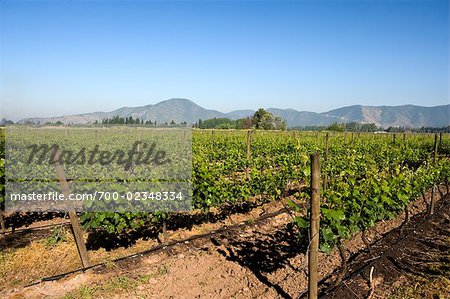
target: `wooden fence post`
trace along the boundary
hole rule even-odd
[[[91,265],[87,251],[84,241],[80,223],[75,211],[70,205],[66,206],[70,207],[68,212],[74,236],[78,251],[83,267],[83,268],[87,268]],[[68,200],[70,195],[69,186],[65,176],[63,168],[59,162],[58,162],[60,154],[59,150],[57,150],[54,157],[56,171],[60,184],[63,194],[65,199]]]
[[[435,200],[435,189],[436,187],[434,183],[432,189],[432,194],[430,202],[430,214],[432,215],[434,214]],[[439,134],[435,133],[433,155],[433,162],[435,166],[437,163],[437,151],[438,139],[438,135]]]
[[[247,133],[247,140],[246,144],[247,148],[247,158],[246,175],[247,179],[250,179],[250,170],[249,166],[251,155],[251,130],[248,130]]]
[[[309,249],[308,266],[308,299],[318,299],[318,258],[319,236],[320,205],[320,155],[316,153],[311,155],[311,200],[310,223],[310,237],[311,237]]]
[[[433,150],[434,152],[433,161],[435,165],[437,163],[437,159],[438,151],[437,152],[438,146],[437,148],[438,142],[438,135],[436,132],[434,140],[434,148]]]
[[[437,134],[438,133],[434,134],[434,140],[433,155],[433,163],[436,164],[437,160]]]
[[[5,219],[4,221],[3,212],[4,211],[0,210],[0,240],[4,238],[5,238],[6,228]]]
[[[326,164],[328,159],[329,143],[329,134],[327,131],[325,138],[325,150],[324,157],[324,161]],[[328,182],[328,175],[325,171],[324,173],[324,178],[323,185],[324,191],[326,191]]]
[[[4,238],[6,235],[5,236],[6,230],[6,225],[4,217],[4,212],[1,208],[1,204],[0,207],[0,240]],[[6,139],[0,138],[0,148],[4,148],[5,145],[3,141]],[[4,137],[6,137],[6,128],[4,128],[3,131]],[[0,128],[0,134],[1,132],[2,128],[1,130]],[[4,175],[6,176],[5,173]],[[15,132],[14,134],[16,134]]]
[[[137,127],[137,143],[138,141],[137,148],[137,152],[139,155],[140,151],[141,137],[141,132]]]

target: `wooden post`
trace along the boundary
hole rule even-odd
[[[443,133],[441,131],[439,134],[439,140],[438,151],[441,152],[442,142],[442,137]]]
[[[310,237],[311,237],[309,250],[308,265],[308,299],[318,299],[318,258],[319,236],[320,205],[320,155],[316,153],[311,155],[311,200],[310,223]]]
[[[214,147],[214,129],[212,129],[211,132],[211,146]]]
[[[163,240],[163,244],[167,244],[168,242],[167,228],[167,224],[166,220],[163,220],[162,232],[163,238],[162,236]]]
[[[403,143],[407,142],[406,141],[406,133],[403,133]]]
[[[327,163],[328,154],[329,148],[329,134],[327,131],[325,138],[325,147],[324,162]],[[327,175],[328,175],[325,171],[324,176],[324,180],[323,185],[324,191],[326,191],[328,182],[328,178]]]
[[[432,215],[434,214],[435,200],[435,191],[436,185],[434,184],[432,188],[432,191],[430,203],[430,214]],[[433,162],[435,166],[437,163],[437,149],[438,139],[438,135],[436,132],[434,140],[434,151]]]
[[[434,154],[433,161],[435,165],[437,162],[437,158],[438,150],[437,152],[438,147],[437,149],[438,141],[438,135],[436,132],[435,136],[434,145]]]
[[[141,130],[140,132],[138,128],[137,131],[137,143],[138,141],[137,150],[138,155],[140,152],[140,148],[141,134]]]
[[[78,251],[83,267],[83,268],[87,268],[91,265],[87,251],[84,241],[80,223],[74,209],[68,205],[70,207],[68,212],[72,228]],[[67,200],[70,194],[69,190],[69,186],[64,173],[63,167],[58,163],[60,153],[58,149],[55,155],[55,165],[56,171],[60,184],[64,196]]]
[[[247,179],[250,179],[250,170],[249,166],[251,155],[251,130],[248,130],[247,133],[247,143],[246,141],[247,149],[247,158],[246,175]]]
[[[437,185],[433,184],[432,189],[430,203],[430,215],[433,215],[434,214],[435,204],[435,194],[436,186]]]
[[[396,144],[396,133],[394,133],[393,136],[393,144]]]
[[[2,239],[5,237],[6,227],[4,216],[4,212],[1,208],[1,204],[0,207],[0,239]],[[4,145],[3,140],[5,140],[6,136],[6,128],[3,129],[3,133],[1,128],[0,127],[0,135],[4,134],[4,137],[5,138],[0,138],[0,148],[4,148],[5,144]]]
[[[3,211],[0,210],[0,240],[4,238],[5,236],[6,230],[6,226],[5,221],[3,215]]]

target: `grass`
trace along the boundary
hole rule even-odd
[[[34,240],[32,235],[27,235],[16,238],[9,242],[7,247],[0,249],[0,289],[5,290],[18,287],[22,287],[43,277],[55,275],[80,268],[81,264],[77,249],[72,235],[70,231],[64,228],[54,228],[49,236]],[[126,255],[141,251],[146,248],[153,246],[156,241],[140,241],[131,248],[120,248],[109,252],[102,248],[97,250],[91,250],[88,252],[92,263],[105,262],[105,265],[108,270],[114,270],[117,266],[110,260]],[[82,298],[90,298],[87,295]]]
[[[165,275],[169,273],[169,271],[166,265],[160,265],[155,272],[147,274],[140,275],[137,277],[131,277],[128,275],[121,275],[112,277],[108,281],[101,283],[93,285],[84,285],[76,290],[69,293],[64,296],[63,299],[81,299],[104,298],[104,297],[109,298],[113,296],[121,293],[125,293],[134,292],[138,286],[148,283],[150,279],[156,277]]]
[[[389,299],[450,299],[450,279],[443,276],[438,277],[427,280],[424,279],[398,287],[394,288],[389,297]]]

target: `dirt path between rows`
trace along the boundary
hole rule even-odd
[[[416,215],[412,222],[407,226],[402,234],[399,229],[393,230],[372,247],[373,254],[363,253],[356,257],[350,265],[351,275],[346,279],[335,289],[329,290],[329,294],[322,296],[327,299],[336,298],[342,299],[347,298],[386,298],[392,294],[395,290],[406,285],[414,285],[413,291],[411,295],[415,298],[450,298],[450,250],[450,203],[448,203],[432,216],[420,214]],[[429,290],[423,294],[419,294],[418,287],[431,282],[437,278],[443,278],[443,284],[440,289]],[[370,274],[372,270],[372,284],[370,280]]]
[[[88,293],[90,298],[292,298],[296,298],[305,291],[307,284],[306,272],[307,268],[306,251],[306,244],[299,244],[296,231],[288,228],[291,218],[285,213],[258,223],[251,224],[207,238],[196,239],[152,254],[126,260],[94,269],[91,273],[82,273],[57,281],[44,282],[35,286],[4,292],[6,298],[87,298],[83,294]],[[424,208],[421,198],[410,205],[410,215],[415,215],[405,232],[417,238],[407,237],[399,242],[399,235],[395,228],[399,227],[403,220],[402,216],[390,221],[381,222],[367,236],[373,244],[375,255],[396,244],[391,257],[415,271],[420,269],[413,268],[417,254],[409,253],[409,259],[402,259],[416,243],[420,246],[436,245],[433,252],[448,251],[449,217],[448,206],[440,210],[430,222],[416,229],[414,225],[424,220]],[[369,290],[367,286],[367,269],[357,272],[361,265],[357,263],[368,259],[364,244],[358,234],[346,243],[347,250],[351,260],[350,269],[355,273],[329,295],[342,298],[365,298]],[[396,270],[399,274],[392,275],[393,271],[382,263],[391,260],[387,257],[374,260],[375,271],[376,291],[385,292],[401,275],[401,271]],[[330,256],[319,254],[319,277],[325,281],[332,281],[340,264],[339,253],[333,252]],[[422,252],[432,252],[426,247],[416,247]],[[432,239],[437,236],[447,236],[447,238],[439,241]],[[439,257],[438,262],[448,266],[447,262]],[[387,279],[382,275],[385,271]]]

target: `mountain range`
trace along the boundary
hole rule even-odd
[[[286,120],[288,127],[305,126],[322,126],[334,123],[346,123],[350,122],[367,123],[373,123],[380,127],[405,127],[409,128],[428,127],[442,127],[450,125],[450,104],[432,107],[426,107],[410,105],[396,106],[369,106],[357,105],[344,107],[321,113],[284,109],[270,108],[266,110]],[[137,107],[124,107],[108,112],[99,112],[44,118],[30,118],[22,120],[18,123],[30,122],[43,124],[50,122],[54,123],[59,121],[65,124],[91,124],[96,121],[100,122],[105,118],[111,118],[115,116],[136,118],[155,121],[162,123],[173,121],[177,123],[184,122],[192,124],[200,120],[223,117],[232,119],[245,118],[254,114],[255,110],[238,110],[226,113],[204,108],[187,99],[170,99],[156,104]]]

